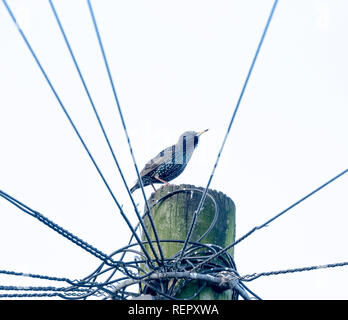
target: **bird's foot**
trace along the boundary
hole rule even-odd
[[[170,185],[168,182],[162,179],[157,176],[155,176],[155,180],[156,179],[161,182],[165,184],[166,185]]]

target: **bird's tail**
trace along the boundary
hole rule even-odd
[[[139,186],[137,182],[130,190],[131,193],[133,193],[137,188],[138,190]]]

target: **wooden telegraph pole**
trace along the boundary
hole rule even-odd
[[[149,204],[152,208],[151,213],[160,240],[185,240],[189,231],[194,213],[197,208],[202,196],[204,188],[198,188],[191,185],[168,185],[162,187],[149,197]],[[208,195],[203,205],[201,212],[198,214],[195,226],[191,236],[190,241],[197,241],[214,224],[209,232],[200,242],[204,244],[213,244],[224,247],[235,241],[235,206],[233,201],[223,193],[212,190],[208,190]],[[231,299],[232,290],[222,291],[208,285],[196,296],[196,300],[204,300]],[[161,246],[165,258],[170,258],[183,248],[183,242],[161,242]],[[199,281],[193,281],[188,284],[177,294],[176,298],[186,298],[191,296],[197,291],[200,286]],[[145,225],[149,231],[151,239],[155,239],[148,217],[145,217],[144,221]],[[233,258],[233,247],[228,252]],[[187,190],[182,193],[178,190]],[[164,198],[164,201],[157,201]]]

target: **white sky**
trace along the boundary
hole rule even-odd
[[[211,185],[231,197],[236,205],[236,229],[238,238],[255,226],[262,223],[348,167],[348,92],[347,36],[348,4],[343,0],[280,0]],[[92,1],[139,168],[162,149],[174,143],[184,131],[210,129],[203,137],[185,172],[173,182],[205,186],[207,182],[273,1],[184,0],[110,1]],[[109,253],[126,244],[130,235],[116,207],[64,115],[3,5],[0,4],[0,151],[0,188],[103,251]],[[348,261],[347,245],[348,205],[347,199],[348,177],[344,176],[274,222],[267,228],[258,231],[235,248],[235,260],[240,274]],[[68,110],[132,222],[136,222],[135,215],[93,114],[47,0],[8,0],[9,4]],[[80,279],[92,272],[99,263],[97,259],[0,198],[0,269],[20,271]],[[86,1],[59,0],[54,2],[125,175],[131,186],[136,176],[95,36]],[[263,278],[248,284],[262,299],[347,299],[348,267]],[[16,284],[19,280],[1,276],[0,284]],[[138,190],[134,196],[143,209],[141,194]],[[150,187],[145,190],[149,196],[152,191]],[[31,280],[20,285],[37,283]]]

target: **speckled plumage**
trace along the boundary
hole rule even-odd
[[[144,187],[156,183],[167,183],[180,175],[186,167],[192,155],[194,150],[197,146],[199,141],[199,136],[208,130],[205,130],[201,132],[187,131],[181,135],[177,143],[163,150],[155,157],[148,162],[140,173],[140,174]],[[137,181],[130,191],[133,192],[140,187],[139,181]]]

